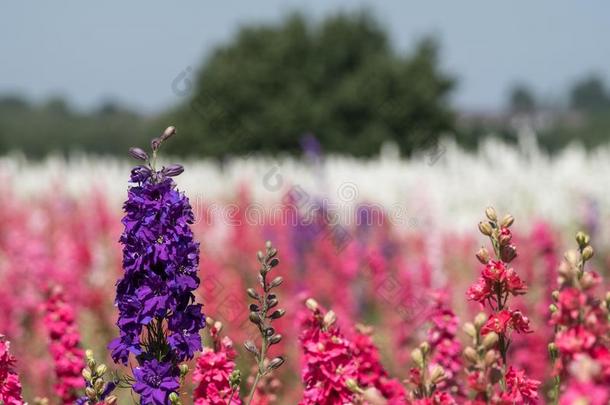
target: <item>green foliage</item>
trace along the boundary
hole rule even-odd
[[[17,97],[0,97],[0,153],[20,151],[31,157],[42,157],[50,153],[66,154],[77,151],[84,151],[102,154],[124,154],[130,146],[150,137],[144,137],[146,123],[140,116],[108,103],[98,111],[90,113],[81,113],[72,110],[63,99],[55,98],[41,105],[33,105]]]
[[[404,153],[433,146],[438,134],[453,129],[453,115],[447,104],[447,98],[454,82],[438,69],[436,44],[429,40],[422,41],[412,55],[402,56],[391,48],[385,31],[376,21],[363,13],[354,15],[337,15],[318,24],[308,24],[301,15],[293,15],[280,26],[243,27],[232,42],[215,50],[210,56],[198,75],[194,91],[188,102],[169,115],[182,134],[172,146],[175,153],[220,156],[258,151],[273,152],[283,151],[299,152],[299,138],[306,133],[315,133],[325,150],[364,156],[377,153],[383,141],[393,140]]]

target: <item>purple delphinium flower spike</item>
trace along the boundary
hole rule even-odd
[[[117,325],[121,335],[108,345],[115,363],[127,364],[132,354],[140,365],[134,369],[135,383],[132,389],[141,395],[141,404],[169,404],[168,395],[179,387],[179,363],[192,358],[202,347],[199,331],[206,325],[201,304],[197,304],[193,293],[200,281],[197,275],[199,260],[199,244],[195,241],[190,227],[195,220],[188,198],[177,190],[172,177],[180,174],[183,170],[181,165],[170,165],[160,170],[155,169],[156,154],[161,143],[168,138],[158,137],[148,166],[136,166],[131,173],[128,197],[123,207],[125,214],[122,220],[124,231],[119,240],[123,247],[123,261],[124,277],[117,282],[115,301],[119,311]]]

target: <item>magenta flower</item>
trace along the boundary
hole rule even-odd
[[[21,384],[18,376],[14,370],[15,358],[10,353],[10,342],[6,341],[4,336],[0,334],[0,403],[7,405],[25,405],[21,393],[22,389]]]

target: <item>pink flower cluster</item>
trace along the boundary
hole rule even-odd
[[[234,405],[240,405],[241,401],[237,391],[233,391],[229,381],[231,375],[235,369],[235,361],[236,354],[231,340],[228,336],[220,337],[220,324],[212,325],[208,328],[212,341],[212,347],[204,347],[200,355],[196,361],[196,368],[193,375],[193,382],[196,386],[193,395],[193,400],[196,405],[225,405],[229,402]]]
[[[74,310],[66,301],[60,288],[53,288],[44,306],[44,322],[50,342],[50,352],[55,364],[55,372],[57,380],[55,386],[56,393],[65,404],[72,403],[79,397],[78,390],[85,388],[81,373],[84,367],[84,351],[79,347],[80,337],[75,320]]]
[[[347,339],[336,324],[337,318],[333,311],[326,312],[315,300],[309,299],[306,304],[309,311],[303,315],[300,339],[303,352],[302,367],[302,379],[305,386],[303,397],[299,404],[304,405],[324,404],[337,405],[353,402],[362,389],[373,389],[390,404],[402,404],[406,402],[404,389],[398,381],[389,378],[387,373],[380,363],[378,352],[369,335],[370,331],[362,327],[355,333],[354,341]]]
[[[606,403],[610,396],[610,327],[609,315],[610,295],[601,300],[596,297],[595,291],[601,282],[601,277],[595,271],[585,271],[585,264],[594,254],[589,242],[589,237],[581,232],[576,237],[580,250],[567,252],[559,268],[559,290],[552,293],[556,303],[551,305],[551,323],[555,328],[554,342],[550,345],[549,350],[554,361],[554,371],[556,387],[555,394],[560,396],[560,404],[576,403],[578,399],[587,399],[594,393],[598,403]],[[560,385],[566,387],[565,393],[561,392]]]
[[[7,405],[23,405],[24,403],[21,393],[22,389],[19,377],[15,371],[14,372],[15,359],[10,353],[10,342],[7,341],[3,335],[0,335],[0,403]]]

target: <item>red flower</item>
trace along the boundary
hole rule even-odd
[[[527,287],[525,283],[518,275],[514,269],[511,268],[506,271],[506,288],[513,296],[524,294],[527,292]]]
[[[563,330],[557,333],[555,340],[555,342],[560,352],[571,355],[590,349],[595,343],[596,337],[584,328],[579,326],[579,327]]]
[[[537,391],[541,381],[526,378],[524,371],[515,369],[511,365],[506,374],[507,392],[503,393],[502,400],[509,400],[511,404],[535,404],[538,400],[538,395]]]
[[[491,297],[492,293],[491,284],[485,278],[481,277],[476,283],[469,287],[466,294],[468,299],[471,300],[483,303],[487,298]]]
[[[484,270],[482,272],[482,276],[486,279],[490,281],[500,282],[505,280],[506,274],[506,269],[505,265],[502,261],[490,260],[485,266]]]
[[[507,334],[509,327],[519,333],[530,333],[532,332],[529,325],[529,319],[522,314],[521,311],[516,310],[516,311],[503,310],[490,316],[488,320],[481,330],[481,334],[485,335],[491,332],[494,332],[498,334]]]

